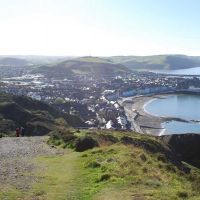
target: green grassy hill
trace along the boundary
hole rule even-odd
[[[0,56],[0,66],[23,66],[31,64],[41,65],[45,65],[47,66],[42,66],[35,70],[34,71],[45,74],[49,76],[53,74],[60,76],[63,72],[64,74],[63,76],[75,74],[95,74],[106,75],[106,72],[110,73],[114,73],[132,70],[168,70],[185,69],[195,67],[200,67],[200,56],[173,55],[155,55],[151,56],[123,56],[101,57],[96,57],[88,56],[76,58],[70,57],[41,56],[14,56],[6,57]],[[50,72],[48,73],[48,69]]]
[[[117,74],[121,72],[128,72],[131,70],[121,64],[116,64],[112,63],[107,60],[99,58],[89,57],[84,57],[78,59],[72,60],[68,60],[54,65],[48,66],[42,66],[35,70],[34,72],[44,74],[45,76],[52,77],[66,77],[74,75],[81,75],[88,74],[100,76],[105,76],[110,75]]]
[[[63,125],[66,126],[83,126],[83,122],[77,117],[62,113],[58,111],[52,107],[42,102],[38,101],[32,99],[27,97],[13,96],[6,94],[0,92],[0,133],[7,135],[13,135],[16,128],[22,126],[26,128],[27,135],[43,135],[47,134],[51,131]]]
[[[67,60],[53,65],[46,66],[42,66],[35,70],[36,73],[41,73],[49,77],[65,77],[75,75],[79,75],[90,74],[99,76],[103,76],[116,74],[124,72],[129,72],[133,70],[171,70],[184,69],[196,67],[200,67],[200,57],[196,57],[181,55],[156,55],[154,56],[125,56],[103,57],[93,57],[89,56],[87,57],[82,57],[71,60]]]
[[[180,151],[178,153],[171,144],[171,138],[167,136],[169,142],[162,138],[139,134],[131,132],[101,131],[93,132],[95,131],[73,131],[75,132],[61,133],[52,135],[49,141],[51,144],[60,145],[63,147],[73,148],[76,152],[71,153],[71,158],[64,155],[63,159],[70,159],[75,167],[76,173],[78,173],[77,178],[73,179],[66,184],[67,188],[71,188],[67,194],[73,199],[102,200],[113,200],[117,199],[121,200],[138,199],[168,200],[175,199],[199,199],[200,175],[200,170],[186,162]],[[185,137],[185,146],[188,139],[199,142],[200,136],[192,136]],[[48,159],[43,162],[49,162],[54,163],[54,161]],[[192,146],[187,145],[189,152]],[[181,138],[180,136],[175,136],[177,140]],[[184,149],[184,145],[178,147]],[[65,178],[70,178],[67,174]],[[198,153],[198,147],[195,152]],[[197,153],[196,157],[200,156]],[[53,171],[53,166],[50,170]],[[195,153],[193,150],[193,156]]]
[[[196,57],[181,55],[156,55],[154,56],[120,56],[110,57],[109,59],[113,62],[122,64],[131,69],[142,70],[170,70],[183,69],[195,67],[200,67],[200,57]]]
[[[84,57],[80,57],[75,60],[86,62],[90,62],[101,63],[112,63],[112,62],[109,58],[95,57],[90,56],[86,56]]]
[[[33,163],[39,168],[35,175],[40,181],[36,182],[30,189],[25,192],[18,190],[13,191],[8,188],[2,192],[0,188],[0,197],[6,197],[11,200],[17,197],[20,199],[28,199],[59,200],[63,199],[74,200],[130,200],[134,199],[139,200],[181,200],[185,199],[198,200],[200,195],[200,169],[190,165],[183,160],[181,158],[172,147],[161,138],[145,135],[138,134],[133,132],[101,131],[74,131],[54,132],[49,139],[49,144],[59,146],[58,148],[65,148],[65,152],[63,155],[37,158]],[[13,198],[13,192],[15,195]]]

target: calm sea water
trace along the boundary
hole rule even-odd
[[[194,68],[183,69],[177,70],[155,70],[151,72],[162,73],[177,75],[200,75],[200,67],[196,67]]]
[[[193,122],[193,120],[196,121],[200,121],[200,95],[182,95],[179,94],[175,95],[169,95],[164,98],[155,99],[146,104],[145,109],[145,110],[153,115],[160,116],[170,117],[174,117],[184,119],[190,121],[192,120],[192,122],[188,123],[176,121],[172,121],[165,123],[163,123],[163,128],[164,126],[165,130],[164,134],[186,133],[200,133],[200,123],[198,122]]]

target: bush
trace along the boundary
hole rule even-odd
[[[53,144],[57,146],[61,145],[61,143],[63,148],[69,147],[67,148],[73,148],[75,147],[75,143],[77,138],[78,137],[73,134],[73,133],[68,130],[62,131],[60,131],[56,130],[51,133],[50,138],[48,142],[48,144]]]
[[[147,173],[148,171],[149,170],[145,167],[143,168],[142,169],[143,173]]]
[[[159,156],[158,154],[157,160],[163,162],[163,163],[167,163],[166,157],[164,155],[160,154]]]
[[[188,198],[188,193],[184,191],[180,192],[177,193],[178,197],[182,198],[185,199],[183,198]]]
[[[176,169],[174,165],[170,164],[168,164],[165,166],[167,171],[173,172],[176,173]]]
[[[145,154],[141,154],[140,157],[140,159],[144,162],[148,161],[147,160],[147,156],[146,158]]]
[[[87,166],[87,167],[92,168],[97,168],[101,166],[101,164],[95,161],[90,162]]]
[[[73,133],[69,133],[65,135],[62,135],[62,140],[66,143],[67,143],[76,139],[77,138],[74,134],[73,136]]]
[[[78,138],[75,144],[75,150],[79,152],[81,152],[95,147],[99,146],[97,141],[91,137],[89,136],[83,136],[85,137]]]
[[[100,135],[99,138],[101,140],[106,141],[104,142],[117,143],[118,142],[118,138],[114,137],[113,135],[107,134],[105,135]]]
[[[111,175],[109,174],[104,174],[100,177],[99,181],[101,182],[102,181],[106,181],[110,179],[111,177]]]

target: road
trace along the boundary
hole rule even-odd
[[[24,190],[29,189],[34,182],[37,181],[37,177],[33,176],[36,169],[33,159],[39,156],[48,156],[57,154],[58,150],[47,145],[48,137],[45,136],[41,137],[18,137],[20,138],[12,137],[0,138],[0,186],[12,186],[18,189],[22,189]]]

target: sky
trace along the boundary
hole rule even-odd
[[[94,56],[135,55],[177,54],[196,55],[200,56],[200,27],[199,23],[200,17],[200,0],[0,0],[0,55],[40,55],[73,56]]]

